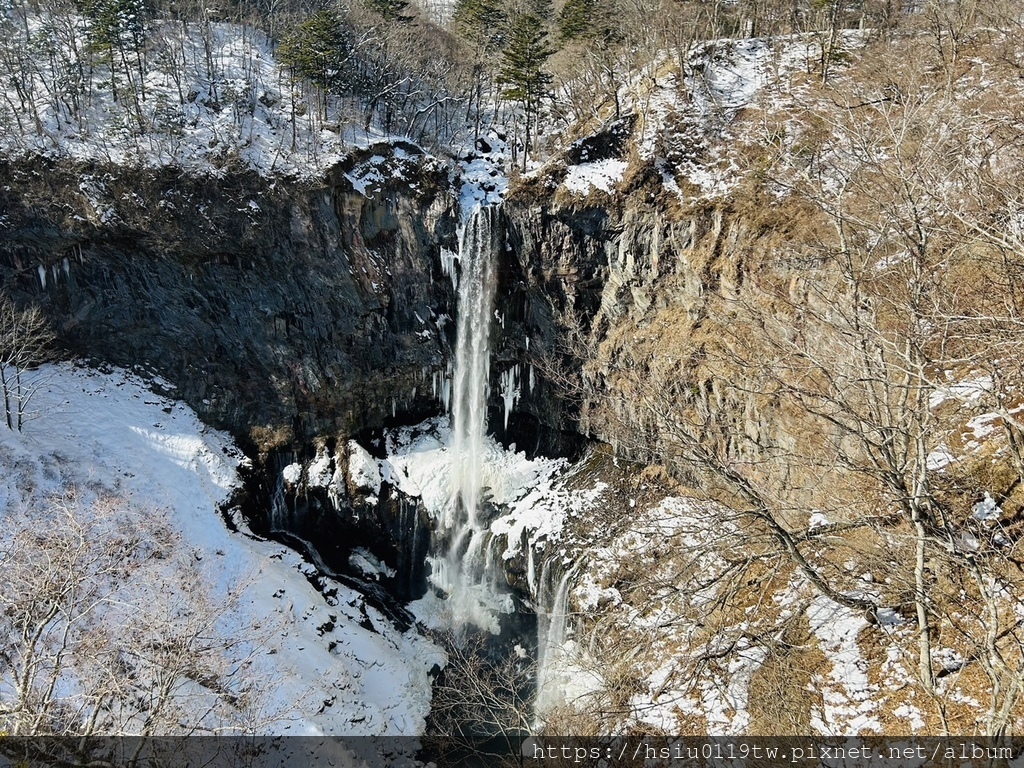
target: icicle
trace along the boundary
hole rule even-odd
[[[519,367],[517,363],[501,374],[499,378],[500,382],[499,393],[503,401],[504,407],[504,427],[507,431],[509,415],[514,407],[520,396],[519,377]]]
[[[525,347],[526,351],[529,351],[530,345],[530,337],[527,335],[525,338]]]
[[[442,400],[444,407],[446,413],[450,411],[453,374],[453,365],[451,360],[448,360],[445,370],[440,379],[442,394]]]
[[[526,571],[528,591],[535,601],[537,597],[537,587],[535,571],[535,561],[534,548],[532,545],[527,547],[527,567]]]
[[[393,419],[396,415],[396,400],[397,399],[393,398],[391,400],[391,405],[392,415]]]
[[[68,278],[70,274],[70,265],[69,260],[66,256],[62,261],[62,266],[63,272],[66,278]]]
[[[409,510],[409,517],[406,523],[406,530],[411,530],[412,537],[409,551],[414,556],[417,551],[417,547],[419,535],[419,528],[418,509],[416,504],[406,504],[403,499],[402,504],[402,511]],[[409,574],[409,590],[411,594],[417,590],[417,572],[415,568],[408,568]]]
[[[459,281],[458,272],[455,268],[455,261],[461,258],[458,253],[442,247],[440,251],[441,263],[443,273],[451,278],[452,282],[453,288],[457,290]]]
[[[47,285],[47,281],[46,270],[44,266],[40,264],[37,268],[38,275],[40,279],[41,285],[43,290],[46,290]]]
[[[528,390],[531,395],[534,389],[535,383],[535,374],[534,365],[530,363],[529,369],[528,386]]]

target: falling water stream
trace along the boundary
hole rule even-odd
[[[496,634],[499,630],[498,614],[512,611],[509,589],[499,587],[502,565],[494,563],[485,505],[487,409],[491,362],[491,338],[497,277],[497,265],[503,243],[500,206],[476,206],[468,215],[460,232],[459,253],[444,260],[444,270],[451,275],[457,292],[457,311],[455,361],[451,385],[451,497],[439,524],[447,542],[442,551],[431,558],[432,582],[446,593],[453,624],[458,627],[473,625]],[[537,583],[531,551],[529,577],[535,595],[538,618],[538,650],[537,713],[557,702],[561,682],[554,671],[566,630],[566,612],[570,573],[545,561]],[[520,394],[518,366],[503,373],[499,392],[505,405],[505,428],[511,407]]]
[[[458,626],[472,624],[496,633],[498,629],[496,613],[509,610],[508,597],[497,589],[497,568],[491,567],[490,536],[483,514],[484,458],[490,371],[491,326],[497,277],[497,261],[502,247],[501,212],[498,206],[477,206],[467,216],[460,234],[457,275],[452,272],[457,291],[457,311],[455,361],[451,390],[451,498],[439,525],[448,537],[443,554],[431,558],[432,582],[447,593],[453,621]],[[447,264],[446,269],[453,270],[453,264]]]
[[[534,712],[539,719],[554,706],[562,702],[565,683],[563,665],[563,645],[567,634],[568,597],[571,580],[574,574],[572,569],[559,570],[551,566],[551,560],[544,560],[536,595],[538,624],[537,631],[537,673]]]
[[[456,518],[446,522],[446,527],[458,527],[464,535],[478,530],[482,483],[484,439],[486,432],[486,413],[490,366],[490,326],[496,286],[496,261],[500,245],[499,208],[492,206],[477,208],[471,213],[460,237],[460,268],[456,332],[456,343],[452,406],[452,504],[449,508]]]

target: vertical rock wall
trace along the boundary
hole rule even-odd
[[[189,178],[174,171],[80,166],[36,160],[5,166],[0,194],[0,279],[20,302],[40,304],[52,319],[63,347],[71,354],[129,367],[139,365],[165,377],[205,420],[263,448],[285,443],[300,444],[319,434],[350,434],[400,416],[407,419],[438,410],[430,392],[431,371],[442,368],[453,307],[450,280],[440,275],[440,247],[454,247],[456,216],[446,168],[430,159],[403,151],[402,179],[383,174],[372,185],[353,183],[351,172],[365,156],[358,155],[317,185],[268,180],[246,172],[218,178]],[[392,147],[377,147],[378,156],[388,156]]]

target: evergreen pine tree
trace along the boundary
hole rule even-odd
[[[458,33],[474,47],[482,52],[492,52],[500,49],[505,40],[508,18],[500,0],[457,0],[453,16],[453,20]]]
[[[504,53],[498,80],[499,85],[503,86],[503,96],[521,103],[524,107],[526,130],[526,152],[532,147],[532,124],[539,119],[541,103],[552,81],[551,75],[544,71],[545,64],[554,51],[548,44],[548,35],[541,17],[531,12],[517,17],[511,27],[509,44]]]
[[[81,5],[82,12],[88,22],[87,31],[88,39],[94,51],[111,55],[114,50],[135,52],[142,48],[145,38],[146,6],[144,0],[86,0]]]
[[[558,26],[559,38],[564,42],[586,37],[591,25],[591,19],[593,12],[593,8],[596,4],[595,0],[567,0],[558,17]]]
[[[327,91],[342,94],[357,90],[355,70],[350,63],[355,51],[355,42],[352,30],[334,12],[323,10],[318,12],[285,35],[278,48],[278,59],[298,76],[309,80]]]
[[[559,40],[564,43],[576,40],[592,43],[605,47],[621,40],[623,33],[616,27],[621,25],[621,19],[617,21],[613,5],[603,0],[567,0],[558,15],[557,23]]]
[[[86,21],[86,37],[91,53],[109,65],[111,76],[110,83],[114,99],[130,110],[140,132],[145,132],[146,126],[140,104],[146,98],[144,57],[147,9],[145,0],[83,0],[80,7]]]

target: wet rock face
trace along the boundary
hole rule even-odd
[[[742,236],[740,223],[727,232],[721,212],[711,209],[670,215],[663,200],[652,194],[650,184],[641,184],[631,193],[597,205],[582,199],[568,202],[551,188],[524,187],[513,193],[505,207],[510,247],[499,300],[507,316],[495,356],[507,366],[516,361],[535,366],[534,389],[528,397],[525,386],[512,428],[528,434],[509,435],[525,447],[534,439],[546,443],[548,453],[568,455],[591,428],[581,411],[586,399],[602,395],[598,388],[587,393],[573,391],[575,376],[584,364],[608,366],[631,364],[619,359],[608,348],[608,341],[655,322],[661,312],[669,309],[697,324],[708,311],[710,296],[732,294],[743,278],[735,241]],[[606,440],[611,436],[599,432],[591,436]],[[596,368],[599,379],[608,371]]]
[[[164,376],[205,421],[230,431],[255,453],[286,446],[301,449],[319,435],[352,435],[392,423],[417,421],[442,409],[432,389],[433,372],[444,372],[451,361],[455,308],[452,281],[441,273],[440,248],[457,249],[458,213],[448,169],[409,146],[372,148],[350,158],[320,183],[269,181],[249,172],[227,172],[220,178],[196,178],[174,170],[105,167],[32,159],[0,166],[0,278],[19,302],[39,304],[51,317],[63,347],[72,354],[130,367],[139,366]],[[571,454],[581,446],[572,406],[531,361],[559,347],[565,311],[592,319],[602,303],[617,226],[604,208],[552,210],[546,203],[514,201],[506,206],[507,245],[499,276],[490,419],[501,439],[536,453]],[[506,430],[498,378],[516,365],[519,394]]]
[[[602,208],[556,210],[543,201],[529,201],[514,197],[505,207],[508,247],[501,273],[498,291],[498,311],[503,322],[496,330],[492,382],[500,372],[518,365],[519,395],[507,430],[501,431],[503,420],[502,403],[492,396],[489,424],[497,425],[492,431],[501,439],[533,454],[576,456],[586,443],[578,431],[577,403],[553,369],[565,366],[567,370],[581,363],[570,349],[572,333],[569,318],[578,318],[586,329],[598,313],[609,272],[606,244],[617,236],[609,212]]]
[[[0,166],[0,277],[19,302],[40,304],[52,319],[62,344],[71,354],[160,373],[209,424],[230,430],[253,454],[287,446],[301,450],[319,436],[350,436],[393,423],[410,423],[441,411],[432,377],[450,365],[456,307],[451,280],[441,272],[440,248],[457,249],[458,213],[448,169],[410,146],[373,148],[353,156],[320,182],[269,181],[249,172],[225,172],[221,178],[196,178],[171,169],[133,169],[30,160]],[[661,237],[668,235],[652,207],[637,200],[623,211],[596,206],[554,206],[551,200],[514,197],[505,205],[506,247],[499,273],[489,419],[495,435],[533,453],[572,455],[582,447],[576,405],[538,361],[565,348],[567,316],[607,327],[617,316],[654,300]],[[500,377],[514,367],[517,396],[505,429]]]
[[[409,498],[378,476],[373,487],[357,483],[349,467],[353,460],[345,442],[319,441],[314,451],[273,450],[247,473],[245,493],[238,503],[254,532],[277,539],[306,553],[321,572],[343,580],[353,581],[365,594],[371,585],[376,596],[397,610],[397,605],[421,598],[427,592],[428,560],[433,524],[418,498]]]
[[[444,167],[406,152],[405,179],[383,177],[356,190],[345,167],[337,169],[325,182],[311,185],[270,181],[248,173],[228,173],[219,179],[186,177],[174,171],[77,166],[34,160],[0,167],[0,228],[0,276],[19,302],[40,304],[52,319],[61,343],[73,354],[155,371],[179,387],[177,393],[208,421],[262,447],[286,442],[301,443],[320,433],[348,434],[385,423],[393,417],[416,418],[439,408],[430,395],[430,371],[442,369],[454,306],[450,281],[440,274],[439,247],[455,248],[457,214]]]

